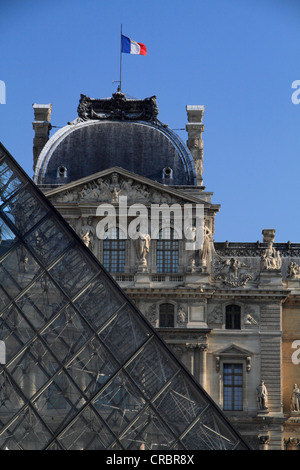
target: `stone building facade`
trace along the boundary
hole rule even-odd
[[[42,148],[34,146],[34,181],[145,316],[181,361],[186,366],[254,449],[300,449],[300,394],[298,387],[300,380],[300,328],[298,318],[300,311],[300,244],[275,242],[275,229],[260,229],[261,241],[250,243],[214,243],[215,219],[221,207],[212,200],[213,193],[203,187],[203,122],[204,106],[187,106],[187,145],[159,119],[155,96],[144,100],[127,99],[122,93],[115,93],[111,98],[96,100],[82,95],[78,108],[78,117],[53,135]],[[41,142],[50,126],[51,105],[34,105],[36,113],[45,113],[45,125],[34,122],[35,142]],[[135,232],[142,215],[149,221],[135,240],[128,235],[131,227]],[[202,246],[194,245],[195,249],[187,249],[187,242],[192,243],[198,235]],[[169,217],[171,223],[163,226]]]

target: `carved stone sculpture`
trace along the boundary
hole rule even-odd
[[[282,260],[280,254],[273,246],[273,242],[269,240],[268,245],[268,246],[262,254],[261,259],[261,269],[264,270],[278,270],[281,268],[282,264]]]
[[[223,259],[219,257],[215,260],[214,267],[215,274],[214,277],[215,281],[222,281],[226,285],[232,287],[236,287],[245,286],[249,280],[254,280],[255,276],[246,271],[249,271],[250,267],[236,258],[231,258]]]
[[[223,322],[223,316],[222,309],[221,305],[216,305],[211,312],[208,313],[208,324],[222,324]]]
[[[293,389],[291,395],[291,411],[294,412],[300,412],[300,391],[297,385],[298,384],[294,384]]]
[[[291,262],[288,267],[287,276],[288,278],[293,279],[300,279],[300,266],[295,263],[296,262]]]
[[[83,219],[81,229],[80,227],[79,235],[85,244],[88,248],[93,249],[94,243],[95,230],[91,224],[89,219]]]
[[[143,100],[131,99],[127,99],[125,94],[118,92],[113,94],[111,99],[94,99],[82,94],[81,95],[77,111],[78,113],[78,117],[77,121],[85,121],[90,119],[97,120],[109,119],[111,120],[118,119],[130,121],[133,120],[140,120],[153,122],[157,120],[158,110],[156,99],[156,95]]]
[[[139,233],[139,236],[134,242],[136,250],[138,266],[138,271],[146,271],[147,269],[147,264],[146,257],[149,252],[150,248],[150,244],[151,238],[149,234],[147,234]]]
[[[256,316],[255,309],[252,308],[248,305],[246,305],[244,309],[245,317],[245,325],[258,325],[258,320]]]
[[[153,326],[157,326],[158,318],[156,306],[156,304],[152,304],[149,308],[146,314],[146,316],[149,321]]]
[[[268,394],[267,389],[264,383],[264,381],[262,381],[261,380],[260,385],[257,386],[256,391],[257,400],[258,408],[259,410],[264,411],[268,410]]]
[[[178,308],[177,315],[177,323],[179,324],[183,324],[187,322],[187,314],[183,306],[181,304]]]
[[[207,266],[209,260],[210,248],[210,244],[212,240],[212,233],[210,229],[205,225],[204,226],[204,237],[203,246],[201,252],[201,259],[202,265]]]

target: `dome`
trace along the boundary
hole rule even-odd
[[[126,111],[120,111],[120,105],[116,106],[113,99],[101,100],[93,100],[82,95],[78,110],[79,118],[61,129],[51,137],[41,152],[36,165],[34,179],[37,184],[46,185],[65,184],[104,170],[113,167],[117,166],[161,183],[175,185],[197,185],[193,159],[188,149],[176,133],[158,121],[155,113],[149,113],[149,97],[147,103],[147,113],[141,111],[141,107],[146,101],[131,100],[123,99],[122,103],[127,106]],[[142,120],[136,120],[135,117],[142,117]],[[89,107],[83,106],[88,101]]]

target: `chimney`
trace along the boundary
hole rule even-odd
[[[275,234],[276,229],[264,229],[262,230],[263,238],[263,242],[265,243],[269,243],[269,242],[273,243],[274,242]]]
[[[202,176],[203,172],[203,146],[202,133],[204,130],[204,125],[202,122],[204,110],[204,105],[188,105],[186,107],[188,119],[188,123],[186,126],[186,130],[188,133],[188,138],[187,145],[189,149],[194,160],[198,185],[202,186],[203,182]]]
[[[35,132],[33,143],[33,169],[35,170],[38,158],[43,148],[49,139],[50,131],[52,127],[50,123],[51,112],[52,104],[39,104],[33,103],[34,115],[33,128]]]

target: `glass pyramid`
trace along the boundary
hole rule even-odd
[[[123,450],[248,449],[247,445],[210,398],[169,350],[163,341],[97,260],[2,145],[0,144],[0,343],[0,449],[18,450],[94,450]]]

